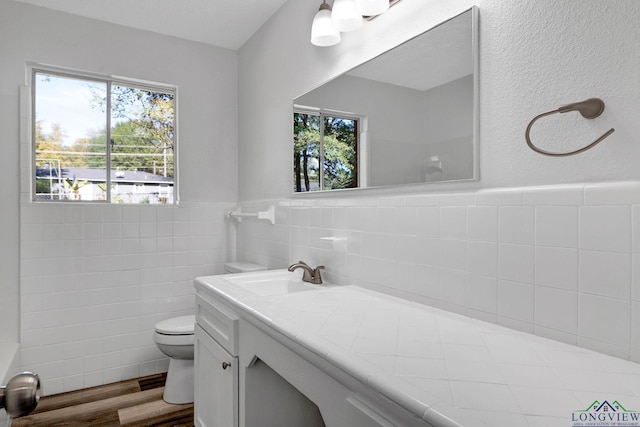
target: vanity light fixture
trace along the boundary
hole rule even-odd
[[[363,24],[365,19],[370,20],[380,15],[386,11],[401,0],[334,0],[333,9],[323,0],[321,5],[313,20],[311,35],[311,43],[316,46],[325,47],[337,45],[341,40],[340,33],[353,31],[359,29]]]
[[[340,32],[333,27],[331,16],[331,7],[324,0],[313,20],[311,35],[311,43],[317,46],[326,47],[335,45],[339,43],[341,39]]]
[[[362,14],[362,15],[370,17],[380,15],[388,10],[390,4],[388,0],[358,0],[358,6]]]
[[[356,30],[362,27],[363,23],[363,19],[362,14],[355,0],[335,0],[331,16],[331,20],[334,28],[341,32],[348,32]]]

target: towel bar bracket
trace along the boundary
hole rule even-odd
[[[271,224],[275,224],[275,208],[272,204],[266,211],[250,213],[242,213],[240,206],[233,211],[227,212],[226,216],[229,218],[232,218],[241,223],[242,218],[253,217],[259,219],[263,219],[268,220]]]

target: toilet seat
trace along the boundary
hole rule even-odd
[[[180,336],[181,335],[194,335],[195,326],[195,315],[188,315],[164,320],[159,322],[155,326],[155,332],[162,335]]]

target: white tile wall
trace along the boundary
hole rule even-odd
[[[53,394],[165,371],[169,362],[157,349],[152,339],[154,325],[161,319],[194,312],[194,301],[192,279],[197,276],[222,273],[224,262],[234,257],[230,252],[235,235],[233,222],[224,219],[226,214],[236,203],[184,203],[178,206],[73,205],[39,203],[22,203],[21,215],[21,367],[41,375],[44,394]]]
[[[262,210],[269,204],[277,204],[277,222],[275,226],[259,221],[245,221],[237,229],[238,257],[276,268],[282,268],[299,259],[327,266],[325,277],[339,284],[355,284],[592,349],[640,362],[640,279],[640,182],[620,182],[539,187],[480,190],[476,192],[373,197],[298,199],[275,201],[244,202],[243,211]],[[343,237],[347,241],[330,243],[319,239],[326,236]]]
[[[571,248],[576,248],[578,245],[578,209],[574,206],[537,206],[535,212],[535,244],[543,246],[551,246]]]

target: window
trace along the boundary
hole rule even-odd
[[[33,160],[33,199],[41,201],[96,201],[116,203],[174,203],[176,199],[176,139],[175,90],[160,86],[150,86],[129,82],[75,75],[44,70],[33,70]]]
[[[323,112],[312,112],[299,110],[294,112],[294,122],[293,126],[294,140],[294,164],[293,171],[295,192],[303,192],[323,190],[357,188],[359,184],[358,173],[358,119],[354,117],[348,117],[343,115],[327,114]]]

